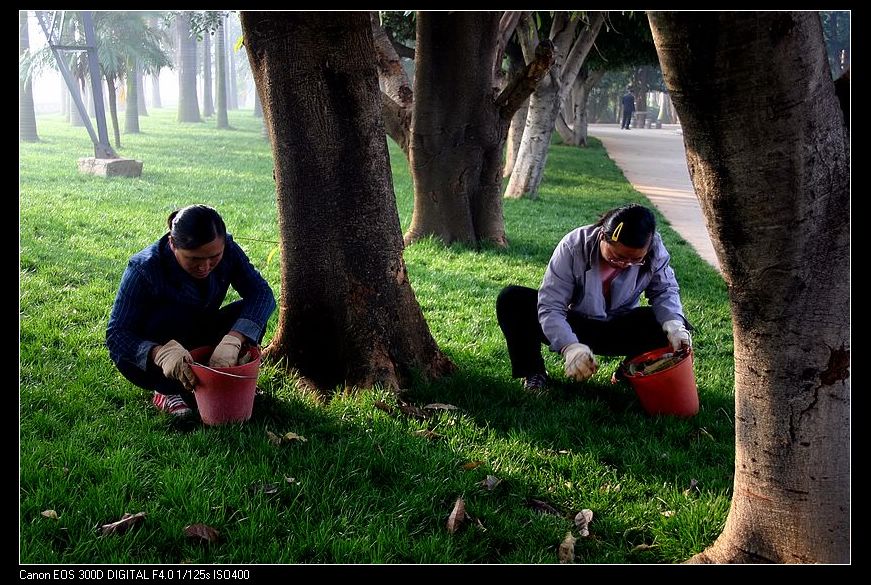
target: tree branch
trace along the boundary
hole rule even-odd
[[[390,98],[383,90],[381,93],[381,110],[386,132],[401,148],[407,157],[410,141],[410,128],[412,108],[408,107],[403,107]]]
[[[530,95],[541,80],[549,71],[554,62],[555,54],[553,43],[545,38],[536,49],[534,59],[516,76],[511,80],[496,99],[496,104],[502,117],[507,120],[511,118],[515,112]]]
[[[376,64],[383,89],[389,97],[393,101],[400,107],[411,107],[413,100],[413,91],[399,57],[390,41],[385,29],[381,26],[377,11],[371,11],[370,18],[376,55]]]
[[[531,16],[531,12],[524,12],[519,20],[516,31],[526,65],[530,63],[535,59],[535,51],[538,44],[538,33]]]
[[[561,75],[561,83],[563,87],[573,85],[574,81],[593,45],[604,22],[605,12],[593,12],[591,17],[590,24],[584,27],[575,41],[565,61]]]
[[[414,60],[416,53],[414,49],[405,45],[397,40],[389,30],[384,30],[390,42],[398,56]]]
[[[528,14],[528,12],[514,11],[505,11],[500,19],[499,28],[496,46],[496,52],[494,64],[495,71],[500,71],[505,49],[520,19],[523,14]]]

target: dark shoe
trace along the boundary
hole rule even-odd
[[[523,387],[525,391],[535,393],[546,391],[548,384],[548,378],[547,374],[541,373],[537,373],[523,379]]]

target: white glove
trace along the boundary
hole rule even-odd
[[[572,343],[563,348],[562,353],[565,359],[565,372],[566,376],[580,382],[584,381],[591,377],[597,371],[598,365],[590,347],[580,343]]]
[[[684,325],[683,321],[679,320],[669,320],[662,324],[663,330],[667,335],[673,350],[676,351],[680,350],[682,346],[691,347],[691,337],[689,332]]]
[[[209,367],[231,367],[237,365],[242,343],[240,339],[232,335],[226,334],[213,352],[209,362]]]
[[[154,362],[162,371],[167,378],[178,380],[187,390],[193,390],[196,380],[189,364],[193,361],[190,353],[180,344],[176,340],[171,340],[159,348],[154,355]]]

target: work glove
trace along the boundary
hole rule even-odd
[[[663,323],[662,327],[668,338],[673,350],[677,351],[681,349],[681,347],[691,347],[691,337],[682,320],[670,320]]]
[[[597,371],[598,365],[590,347],[580,343],[572,343],[563,348],[562,353],[565,359],[565,372],[566,376],[580,382],[584,381],[591,377]]]
[[[209,362],[209,367],[231,367],[237,365],[242,343],[240,339],[232,335],[226,334],[213,352]]]
[[[193,361],[190,353],[180,344],[176,340],[171,340],[159,348],[155,354],[154,359],[155,364],[160,367],[164,375],[168,378],[178,380],[187,390],[193,390],[196,380],[192,370],[189,364]]]

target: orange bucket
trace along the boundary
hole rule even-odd
[[[261,357],[260,349],[252,345],[248,351],[252,361],[245,364],[231,367],[215,368],[207,366],[210,357],[215,348],[207,346],[194,349],[190,353],[194,361],[191,365],[196,381],[194,392],[201,419],[205,425],[218,425],[228,423],[246,421],[251,418]]]
[[[629,374],[629,364],[639,364],[662,358],[674,352],[671,346],[647,352],[627,360],[620,366],[623,375],[633,388],[645,411],[650,415],[661,414],[689,417],[696,415],[699,409],[699,402],[693,367],[693,353],[691,348],[685,352],[675,364],[648,374],[639,373]]]

